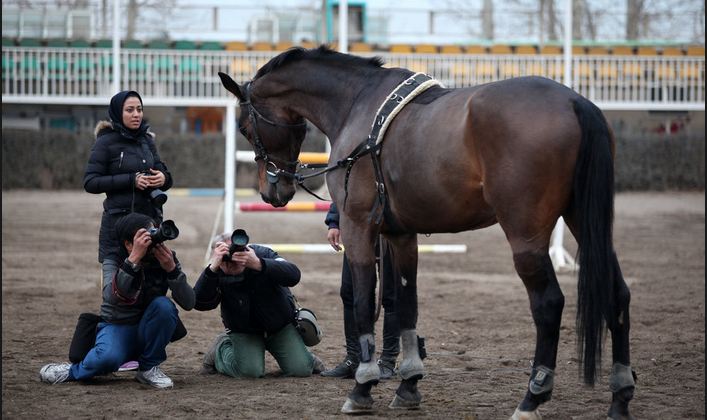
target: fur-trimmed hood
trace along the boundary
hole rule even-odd
[[[97,123],[94,132],[96,140],[101,133],[102,132],[107,130],[116,131],[114,127],[112,121],[108,120],[102,120]],[[155,133],[149,130],[148,129],[147,134],[150,135],[153,139],[156,137]]]

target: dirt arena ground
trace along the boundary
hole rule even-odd
[[[268,357],[266,378],[255,380],[235,380],[220,375],[202,376],[197,374],[205,350],[222,327],[218,311],[180,313],[189,335],[168,347],[168,359],[162,366],[175,382],[174,390],[158,391],[139,385],[129,371],[101,377],[88,384],[71,383],[52,386],[39,382],[38,371],[46,362],[65,361],[76,320],[80,312],[96,311],[100,303],[97,237],[102,197],[79,192],[2,191],[2,417],[35,419],[82,418],[201,418],[314,419],[335,417],[354,381],[322,378],[294,379],[279,377],[274,360]],[[513,269],[510,250],[498,225],[481,231],[419,238],[422,243],[467,243],[468,254],[422,254],[419,265],[420,334],[427,338],[427,377],[419,383],[424,402],[420,411],[398,412],[387,408],[398,382],[383,381],[373,390],[375,412],[371,417],[455,419],[503,419],[509,416],[525,393],[535,336],[526,293]],[[616,196],[615,243],[623,271],[632,290],[632,364],[638,375],[636,395],[631,406],[636,419],[705,419],[705,193],[627,193]],[[558,277],[566,297],[553,399],[540,409],[546,419],[604,419],[609,404],[608,379],[610,360],[605,359],[600,383],[593,389],[581,385],[575,353],[575,329],[576,275],[565,271]],[[343,357],[342,314],[338,291],[341,255],[284,254],[302,269],[302,282],[293,290],[302,305],[316,311],[326,336],[313,350],[331,367]],[[166,206],[166,216],[176,221],[182,235],[172,242],[193,285],[204,264],[204,255],[221,199],[172,196]],[[324,213],[237,213],[236,224],[246,229],[255,243],[325,243]],[[574,255],[574,240],[566,236],[566,247]],[[611,355],[608,342],[604,354]],[[296,198],[308,200],[302,192]]]

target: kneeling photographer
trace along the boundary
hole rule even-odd
[[[195,285],[196,302],[195,309],[202,311],[215,309],[220,304],[221,318],[227,332],[219,334],[204,356],[202,373],[220,373],[234,377],[262,377],[265,373],[265,350],[273,355],[284,375],[302,377],[321,372],[324,368],[320,360],[309,351],[302,336],[295,325],[296,306],[289,288],[295,286],[300,280],[300,271],[297,266],[281,257],[273,249],[255,244],[248,245],[248,236],[241,228],[233,232],[219,235],[213,240],[210,261]]]
[[[160,369],[160,364],[167,359],[166,345],[185,336],[186,331],[179,318],[176,306],[166,295],[170,289],[172,298],[183,309],[189,311],[194,307],[195,299],[194,290],[188,283],[175,254],[164,241],[176,238],[179,232],[173,222],[165,221],[156,229],[154,219],[139,213],[131,213],[117,220],[115,227],[120,243],[120,263],[117,273],[103,286],[103,302],[91,333],[95,333],[96,338],[74,334],[69,357],[73,363],[54,363],[44,366],[40,371],[41,381],[54,384],[68,381],[89,379],[95,376],[117,371],[122,364],[130,360],[138,360],[139,366],[136,378],[139,382],[161,389],[171,388],[174,382]],[[88,326],[80,324],[77,329],[89,330]]]

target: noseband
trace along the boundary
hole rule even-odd
[[[306,121],[303,120],[297,123],[281,123],[273,121],[262,115],[254,106],[251,102],[250,97],[252,82],[248,82],[245,86],[245,101],[240,102],[239,107],[247,106],[248,117],[252,127],[253,137],[253,141],[256,153],[255,160],[263,160],[265,164],[265,168],[268,181],[272,184],[276,184],[281,176],[292,179],[297,179],[297,174],[283,169],[280,169],[274,161],[278,161],[286,166],[292,166],[297,167],[299,160],[291,161],[284,160],[268,156],[267,152],[259,136],[257,124],[258,119],[272,126],[293,128],[306,126]]]

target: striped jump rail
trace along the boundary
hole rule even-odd
[[[274,207],[269,204],[261,202],[249,202],[245,203],[237,201],[236,206],[237,211],[244,212],[287,212],[285,211],[294,212],[324,212],[329,210],[330,203],[326,202],[291,202],[282,207]]]
[[[337,254],[338,252],[333,249],[330,244],[288,244],[283,243],[279,244],[262,244],[265,246],[270,248],[279,253],[291,253],[314,254]],[[467,246],[464,244],[418,244],[418,253],[467,253]]]

